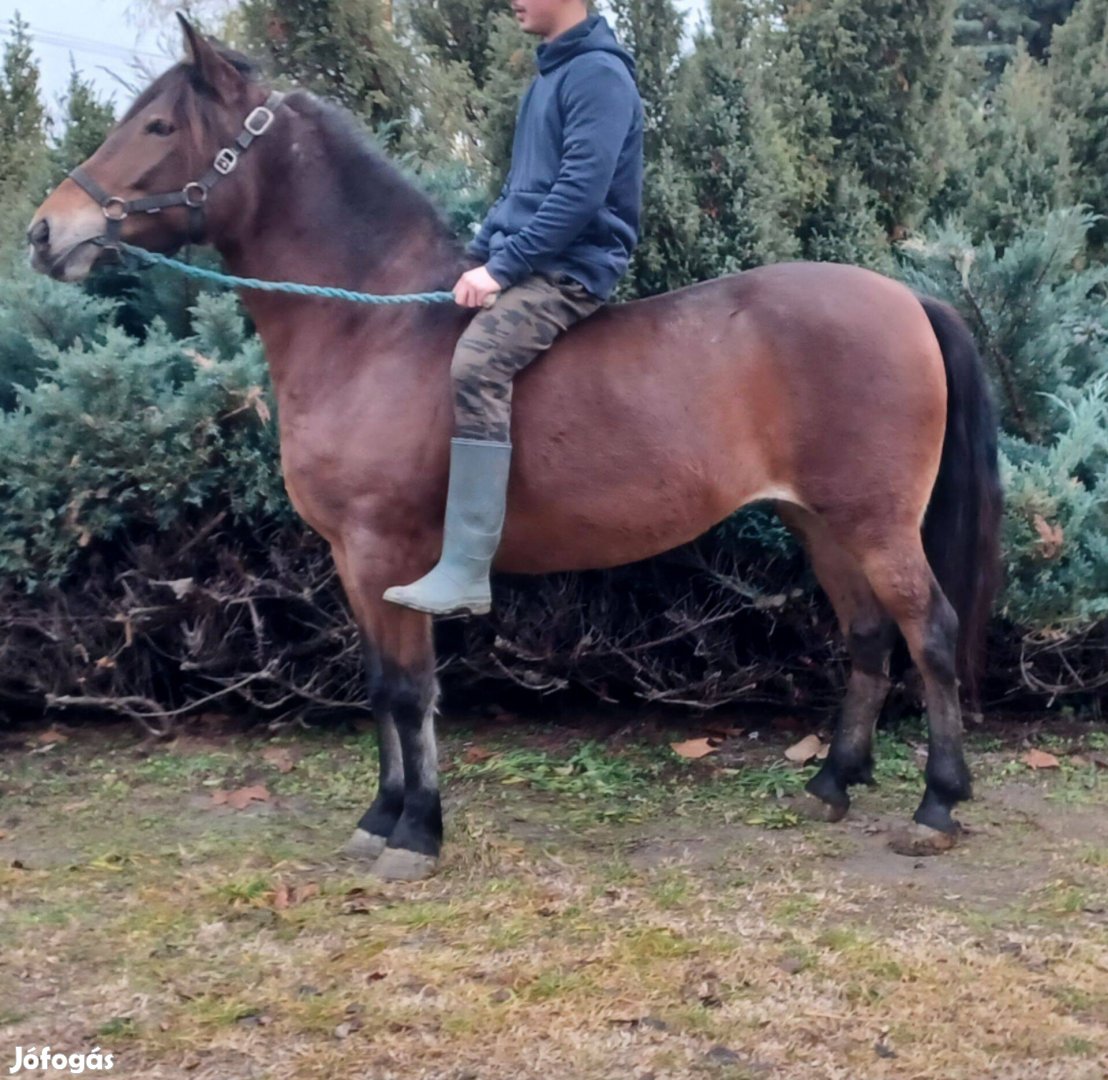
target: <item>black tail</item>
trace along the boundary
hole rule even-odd
[[[997,417],[984,366],[968,327],[952,307],[931,297],[919,297],[942,350],[948,385],[947,424],[939,471],[923,526],[923,546],[937,580],[960,618],[958,659],[960,675],[974,708],[979,706],[979,680],[988,619],[1000,581],[999,537],[1002,502],[997,456]]]

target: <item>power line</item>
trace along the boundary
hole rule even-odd
[[[117,43],[107,42],[30,25],[27,29],[34,42],[91,54],[105,56],[117,60],[128,61],[138,58],[159,61],[171,59],[164,54],[128,47]],[[11,36],[12,30],[3,31],[5,36]]]

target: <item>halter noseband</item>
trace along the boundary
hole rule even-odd
[[[204,238],[204,208],[211,190],[219,180],[235,170],[240,156],[256,139],[267,131],[273,122],[275,111],[285,95],[274,90],[262,105],[253,109],[243,122],[243,128],[230,147],[221,147],[206,173],[198,180],[190,181],[179,191],[126,200],[119,196],[111,195],[78,165],[67,175],[101,206],[106,222],[105,233],[92,240],[118,256],[122,222],[132,213],[154,214],[171,207],[184,206],[188,212],[189,242],[198,243]]]

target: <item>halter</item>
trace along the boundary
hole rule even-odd
[[[204,208],[211,190],[219,180],[233,172],[237,166],[240,157],[256,139],[267,131],[273,122],[276,109],[285,95],[274,90],[262,105],[253,109],[243,122],[243,128],[230,147],[221,147],[206,173],[198,180],[190,181],[179,191],[126,200],[119,196],[111,195],[78,165],[67,175],[101,206],[106,222],[105,233],[92,240],[120,258],[120,237],[123,221],[132,213],[154,214],[171,207],[184,206],[188,212],[189,243],[201,243],[204,230]]]

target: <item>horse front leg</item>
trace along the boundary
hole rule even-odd
[[[336,564],[364,638],[369,702],[377,723],[380,772],[378,791],[343,851],[352,856],[373,861],[373,873],[388,880],[419,880],[435,871],[441,849],[443,831],[434,720],[437,691],[431,621],[429,616],[382,601],[382,592],[397,570],[378,559],[352,559],[350,551],[335,546]]]
[[[379,766],[378,790],[370,806],[359,821],[357,827],[343,849],[344,854],[353,858],[375,861],[383,852],[404,808],[404,769],[401,743],[380,656],[373,644],[363,634],[363,649],[367,700],[376,722]]]

